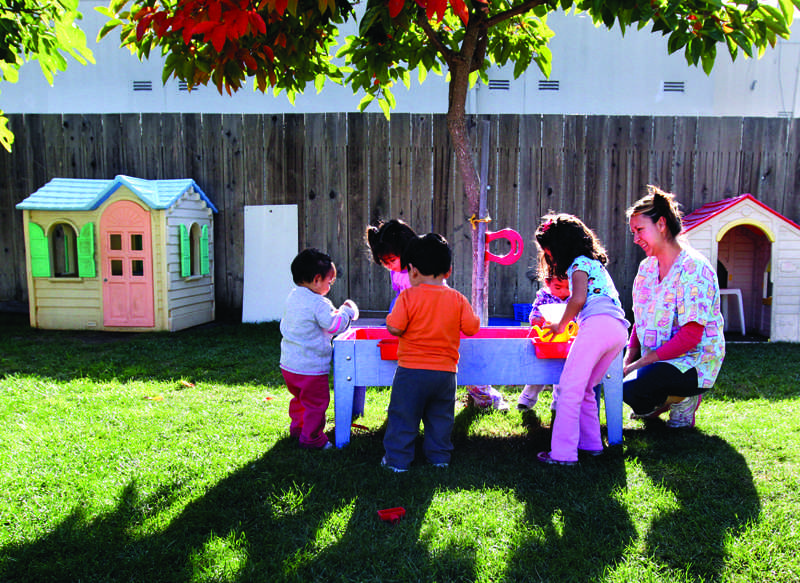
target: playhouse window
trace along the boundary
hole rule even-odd
[[[209,230],[208,225],[199,225],[194,222],[191,226],[183,225],[179,225],[180,249],[180,272],[182,277],[201,276],[210,274],[210,253]]]
[[[191,227],[189,234],[190,244],[190,255],[191,275],[200,275],[200,228],[198,224],[194,223]]]
[[[50,238],[53,273],[53,277],[77,277],[78,273],[77,264],[77,236],[75,231],[72,226],[64,223],[59,223],[54,226]]]
[[[143,251],[143,234],[131,234],[131,251]]]

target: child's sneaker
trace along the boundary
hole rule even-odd
[[[534,407],[538,401],[539,394],[541,391],[541,385],[525,385],[518,399],[517,409],[522,411],[535,408]]]
[[[656,407],[651,411],[643,414],[631,413],[630,418],[633,419],[653,419],[657,418],[662,414],[671,408],[674,405],[668,404],[663,404],[663,405]]]
[[[702,400],[702,395],[697,395],[688,397],[681,401],[672,405],[670,409],[669,419],[666,424],[669,427],[673,428],[694,427],[695,423],[695,414]]]
[[[401,473],[409,471],[407,469],[389,465],[387,461],[385,456],[384,456],[381,461],[381,466],[392,472],[397,473]]]

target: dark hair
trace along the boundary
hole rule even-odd
[[[401,267],[406,270],[410,264],[417,269],[422,275],[435,276],[447,274],[452,264],[452,252],[446,240],[440,235],[433,232],[422,236],[416,237],[409,241],[401,257]]]
[[[369,226],[366,230],[366,242],[372,253],[375,263],[381,264],[383,258],[389,255],[394,255],[400,258],[404,250],[409,241],[416,237],[416,233],[403,221],[396,219],[392,219],[386,222],[380,222],[375,226]]]
[[[594,232],[585,225],[580,219],[573,215],[564,213],[557,214],[549,213],[542,218],[542,222],[536,230],[535,239],[540,249],[539,254],[539,277],[544,280],[551,277],[567,278],[567,270],[575,259],[580,256],[586,256],[605,265],[608,260],[605,250]],[[550,251],[551,259],[545,255],[544,250]]]
[[[299,284],[313,282],[314,278],[318,275],[324,278],[328,275],[333,268],[333,263],[331,258],[326,254],[314,248],[309,248],[300,252],[293,260],[291,264],[291,270],[294,283]]]
[[[653,185],[647,185],[647,195],[641,198],[626,210],[626,216],[628,220],[635,215],[644,215],[651,219],[652,223],[656,223],[661,217],[665,218],[666,225],[673,238],[677,236],[682,230],[682,213],[679,209],[680,204],[675,201],[674,194],[668,193]]]

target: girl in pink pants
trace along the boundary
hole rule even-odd
[[[541,452],[536,456],[540,463],[570,465],[577,464],[579,450],[595,456],[603,453],[597,405],[593,388],[598,384],[614,359],[622,350],[626,343],[629,324],[625,318],[617,290],[605,266],[608,260],[605,250],[596,236],[579,218],[569,214],[551,214],[544,217],[534,236],[539,247],[539,268],[541,277],[561,277],[569,280],[570,297],[561,320],[556,323],[548,323],[542,328],[554,334],[561,334],[571,320],[576,319],[579,326],[578,333],[571,347],[559,381],[560,391],[552,433],[551,450]]]

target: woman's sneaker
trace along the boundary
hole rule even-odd
[[[697,396],[688,397],[681,401],[672,405],[670,409],[669,419],[666,423],[668,427],[675,428],[694,427],[695,423],[695,414],[702,400],[702,395],[695,395]]]

